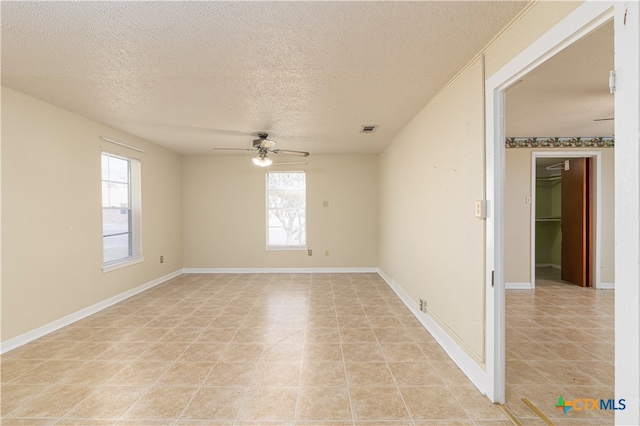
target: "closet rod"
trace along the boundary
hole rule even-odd
[[[569,168],[569,160],[564,160],[563,162],[557,163],[546,167],[546,170],[550,171],[553,170],[568,170]]]

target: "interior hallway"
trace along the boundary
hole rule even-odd
[[[554,406],[561,395],[566,401],[578,398],[605,399],[614,398],[614,291],[580,287],[560,280],[560,271],[552,268],[536,268],[536,290],[507,290],[506,295],[506,355],[507,407],[525,424],[544,424],[520,399],[527,398],[555,424],[574,424],[578,425],[601,424],[613,424],[613,411],[584,411],[570,410],[565,414]]]
[[[378,274],[185,274],[2,356],[2,424],[115,425],[397,425],[512,425],[500,410],[479,393]]]

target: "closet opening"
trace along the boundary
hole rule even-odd
[[[601,186],[601,153],[596,151],[566,152],[532,151],[531,224],[531,288],[535,288],[536,278],[558,283],[600,288],[600,272],[597,267],[600,263],[601,251],[600,238]]]

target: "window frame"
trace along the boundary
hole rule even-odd
[[[101,200],[102,222],[102,244],[103,248],[102,265],[102,272],[105,273],[140,263],[144,261],[144,257],[142,254],[141,210],[141,159],[130,157],[108,151],[101,151],[100,162],[101,160],[101,193],[103,190],[102,185],[105,181],[103,174],[104,170],[102,165],[103,157],[110,157],[126,161],[128,166],[128,200],[130,213],[129,222],[129,246],[130,250],[128,256],[111,261],[105,262],[104,242],[107,235],[104,235],[104,223],[105,217],[104,212],[106,208],[115,208],[112,206],[104,207]]]
[[[267,171],[265,174],[265,222],[266,226],[265,233],[266,240],[265,251],[308,251],[307,236],[307,192],[306,171]],[[271,210],[269,206],[269,196],[270,192],[269,179],[269,174],[301,174],[305,177],[304,184],[304,243],[298,245],[284,244],[286,245],[270,244],[269,233],[270,228],[269,223],[269,214]]]

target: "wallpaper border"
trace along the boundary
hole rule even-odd
[[[615,137],[516,137],[512,138],[506,138],[505,143],[505,148],[580,148],[590,147],[597,148],[614,148],[615,144]]]

